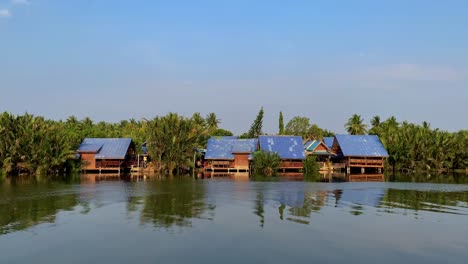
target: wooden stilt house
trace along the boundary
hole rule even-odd
[[[363,174],[367,170],[365,169],[373,170],[377,172],[381,172],[384,165],[384,159],[389,156],[386,150],[377,135],[336,135],[334,139],[332,151],[337,154],[337,159],[347,170],[349,172],[354,169],[360,169]]]
[[[206,171],[249,171],[250,161],[252,158],[252,154],[256,149],[258,143],[258,139],[239,139],[235,137],[211,137],[208,141],[205,157],[204,167]]]
[[[81,167],[82,171],[117,171],[119,172],[123,170],[129,169],[136,163],[135,148],[134,144],[131,138],[85,138],[77,150],[81,160]]]
[[[319,162],[321,171],[326,171],[333,170],[332,164],[330,159],[335,155],[329,147],[325,144],[323,140],[319,140],[313,139],[314,140],[310,140],[306,141],[304,145],[305,149],[306,156],[310,155],[315,156],[317,161]]]
[[[269,152],[273,152],[277,153],[280,157],[281,161],[279,169],[282,171],[300,170],[303,169],[303,161],[305,158],[305,154],[303,142],[301,136],[259,136],[259,146],[260,150]]]

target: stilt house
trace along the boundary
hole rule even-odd
[[[258,139],[239,139],[235,137],[211,137],[208,141],[205,157],[204,167],[206,171],[249,171],[250,161],[252,158],[252,153],[255,151],[258,144]]]
[[[259,136],[259,146],[260,150],[269,152],[273,152],[277,153],[280,157],[281,161],[279,169],[283,171],[290,170],[299,170],[303,169],[303,161],[305,158],[305,154],[303,142],[301,136]]]
[[[316,156],[316,160],[320,163],[320,170],[324,171],[333,169],[330,161],[331,157],[335,156],[335,155],[329,147],[325,144],[323,140],[319,140],[313,139],[315,140],[309,140],[304,144],[306,156],[313,155],[311,156]]]
[[[389,156],[386,150],[377,135],[336,135],[334,139],[332,150],[337,154],[337,160],[344,165],[349,173],[354,168],[361,169],[361,173],[368,169],[372,169],[379,172],[383,169],[384,163],[384,159]]]
[[[82,171],[121,171],[130,168],[136,160],[135,159],[135,147],[131,138],[85,138],[79,147],[77,151],[80,156],[81,162],[81,167]]]

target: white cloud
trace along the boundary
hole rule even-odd
[[[25,4],[29,4],[29,0],[12,0],[12,3],[15,4],[20,5]]]
[[[7,9],[0,9],[0,18],[6,18],[11,17],[11,12]]]

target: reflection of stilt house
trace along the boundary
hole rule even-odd
[[[134,144],[131,138],[85,138],[79,147],[77,151],[80,156],[81,162],[81,171],[119,171],[129,169],[136,162],[135,157],[135,149]]]
[[[377,135],[336,135],[334,140],[332,149],[337,155],[336,160],[340,163],[350,172],[355,169],[360,169],[362,173],[368,170],[372,170],[378,172],[382,171],[384,164],[384,159],[389,156]]]
[[[331,150],[323,141],[324,140],[319,140],[313,139],[315,140],[309,140],[304,144],[306,155],[307,156],[311,155],[316,157],[316,160],[319,162],[321,171],[328,171],[333,170],[332,164],[330,160],[330,158],[335,155],[334,154]]]
[[[258,139],[239,139],[235,137],[211,137],[208,141],[205,157],[204,168],[205,166],[205,171],[249,171],[250,161],[252,158],[252,154],[256,149],[258,143]]]
[[[269,152],[273,152],[277,153],[280,157],[281,161],[279,168],[280,171],[295,170],[299,170],[303,169],[303,161],[305,157],[304,147],[301,136],[259,136],[259,142],[260,150]]]

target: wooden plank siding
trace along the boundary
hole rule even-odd
[[[383,168],[384,162],[384,158],[380,157],[348,157],[347,160],[348,166],[352,168],[352,167],[369,168]]]
[[[234,156],[234,160],[212,160],[206,161],[205,171],[206,170],[215,171],[222,171],[237,170],[248,171],[250,163],[249,158],[249,153],[235,153]]]
[[[303,167],[303,163],[302,161],[294,160],[281,160],[280,162],[279,169],[302,169]]]

